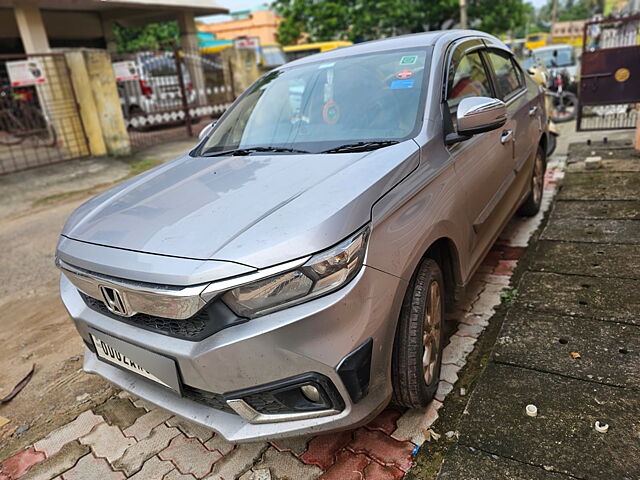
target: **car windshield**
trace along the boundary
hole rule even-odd
[[[418,127],[424,103],[424,81],[428,76],[430,50],[424,48],[390,51],[345,57],[296,66],[271,72],[262,77],[218,123],[198,153],[204,155],[240,149],[278,149],[299,152],[322,152],[348,144],[364,142],[376,148],[387,145],[383,142],[401,141],[410,137]]]
[[[573,66],[575,62],[572,48],[559,48],[557,49],[553,49],[541,51],[534,51],[533,56],[538,59],[548,68]]]

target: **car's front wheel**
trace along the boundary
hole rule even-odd
[[[442,272],[437,262],[431,259],[426,259],[421,262],[410,283],[402,307],[395,338],[392,361],[393,401],[397,405],[413,408],[425,407],[434,396],[438,385],[442,358],[444,315],[444,286]]]
[[[531,189],[530,193],[524,202],[519,208],[518,213],[521,216],[535,216],[539,211],[541,206],[544,189],[544,179],[546,167],[546,158],[545,153],[541,146],[538,146],[534,163],[534,166],[531,181]]]

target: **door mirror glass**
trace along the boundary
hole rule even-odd
[[[202,129],[198,135],[199,139],[200,140],[204,139],[207,135],[208,136],[211,131],[214,127],[217,121],[213,121]]]
[[[457,135],[468,136],[496,129],[503,126],[506,122],[507,116],[506,107],[505,103],[498,99],[486,97],[469,97],[461,99],[457,109]]]

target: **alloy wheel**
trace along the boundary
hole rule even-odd
[[[429,385],[433,382],[437,367],[440,347],[442,301],[440,288],[438,282],[432,281],[429,286],[428,299],[424,318],[423,333],[423,367],[425,384]]]

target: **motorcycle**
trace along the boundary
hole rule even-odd
[[[577,116],[578,102],[577,96],[573,93],[565,90],[566,79],[561,73],[557,72],[551,76],[551,83],[545,93],[551,101],[551,108],[548,112],[552,120],[559,123],[572,120]]]

